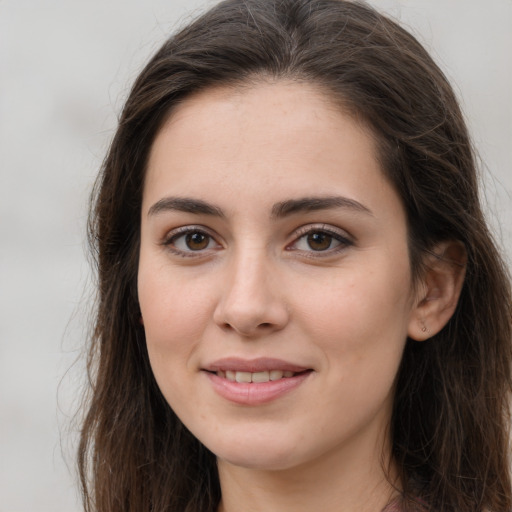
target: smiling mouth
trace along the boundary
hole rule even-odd
[[[228,371],[219,370],[215,372],[211,372],[218,376],[218,377],[227,379],[228,381],[242,383],[265,383],[271,381],[277,381],[283,379],[291,378],[311,371],[312,370],[306,370],[299,372],[295,372],[287,370],[274,370],[254,372],[226,370]]]
[[[254,360],[247,360],[236,358],[225,358],[214,363],[203,369],[215,391],[223,398],[232,403],[243,406],[258,406],[272,402],[287,394],[302,385],[314,371],[313,369],[297,365],[281,360],[269,358],[261,358]]]

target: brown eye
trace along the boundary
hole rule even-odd
[[[314,251],[322,251],[326,250],[330,248],[333,240],[333,238],[330,234],[322,232],[313,232],[307,235],[307,243],[310,249]]]
[[[208,233],[199,229],[185,227],[179,230],[180,231],[169,238],[164,244],[166,246],[171,250],[179,255],[187,255],[191,256],[194,253],[206,253],[211,250],[220,248],[214,237]]]
[[[210,241],[210,237],[204,233],[198,232],[193,232],[185,235],[185,241],[187,248],[193,251],[197,251],[205,249],[208,247]]]
[[[320,228],[311,225],[304,226],[298,230],[297,237],[293,243],[287,246],[287,250],[296,251],[303,253],[309,253],[309,256],[313,256],[316,252],[317,257],[334,255],[341,252],[353,245],[353,242],[341,229],[324,225]]]

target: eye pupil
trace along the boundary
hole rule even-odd
[[[186,235],[186,239],[185,239],[187,247],[191,250],[195,251],[204,249],[208,246],[209,242],[209,237],[203,233],[195,232],[194,233],[190,233]]]
[[[308,234],[307,239],[308,244],[311,249],[315,251],[320,251],[324,250],[329,249],[332,241],[332,236],[328,234],[319,232],[315,232]]]

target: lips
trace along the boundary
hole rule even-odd
[[[283,360],[268,358],[262,358],[251,360],[235,358],[225,358],[214,362],[203,368],[207,375],[215,391],[221,396],[229,401],[243,405],[260,405],[274,400],[298,387],[312,373],[312,369],[300,366]]]
[[[220,370],[215,373],[216,375],[222,378],[226,378],[232,382],[259,383],[278,380],[284,378],[288,378],[292,377],[297,374],[291,371],[275,370],[266,370],[258,372],[235,371],[229,370],[225,371]]]
[[[225,358],[216,361],[208,365],[203,369],[215,373],[219,371],[227,372],[228,371],[257,373],[267,371],[279,371],[296,373],[300,373],[309,369],[309,368],[297,365],[283,360],[272,358],[260,358],[249,360],[238,358]]]

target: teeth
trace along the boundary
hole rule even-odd
[[[250,383],[251,381],[251,373],[249,372],[236,372],[236,382],[243,383]]]
[[[234,371],[228,370],[224,372],[220,370],[216,372],[218,377],[225,378],[230,381],[242,383],[262,383],[270,381],[275,381],[284,378],[289,378],[294,376],[294,372],[290,371],[275,370],[258,372],[250,373],[252,372]]]
[[[268,382],[269,380],[269,372],[267,371],[264,371],[260,372],[252,373],[252,382]]]

